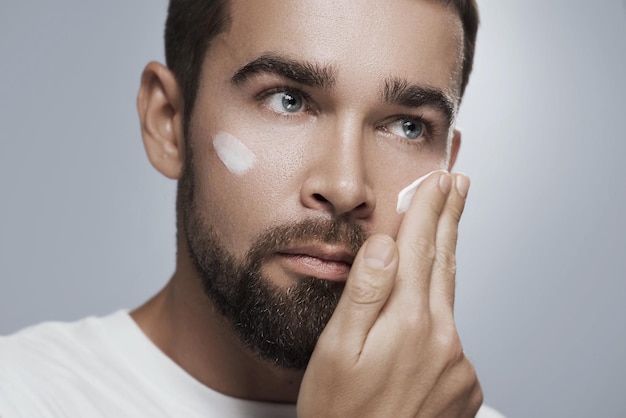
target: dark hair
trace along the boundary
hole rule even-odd
[[[228,6],[228,0],[170,0],[165,28],[165,51],[166,63],[175,76],[182,90],[184,102],[184,126],[186,130],[194,106],[202,64],[211,40],[220,33],[227,30],[230,22],[230,14]]]
[[[452,4],[458,12],[462,23],[464,34],[464,49],[463,56],[462,75],[460,91],[460,97],[463,97],[473,66],[477,33],[478,28],[480,21],[478,8],[476,0],[446,0],[446,4]]]
[[[211,40],[220,33],[228,29],[230,21],[230,14],[228,0],[170,0],[165,30],[165,47],[166,63],[174,74],[182,88],[185,108],[184,115],[186,127],[195,102],[202,63]],[[464,33],[464,52],[460,93],[462,97],[468,82],[472,68],[479,17],[476,0],[443,0],[447,5],[451,4],[458,12],[462,22]]]

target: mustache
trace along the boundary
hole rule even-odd
[[[347,218],[342,217],[333,219],[306,219],[298,222],[285,224],[268,228],[261,233],[251,246],[246,257],[249,264],[256,264],[262,262],[267,256],[286,248],[295,243],[301,243],[318,242],[332,244],[338,244],[348,248],[355,255],[367,239],[369,235],[359,224]]]

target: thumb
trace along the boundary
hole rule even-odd
[[[361,352],[363,345],[370,330],[376,321],[392,290],[394,283],[398,265],[398,253],[395,241],[390,236],[379,234],[370,236],[358,253],[351,268],[344,290],[336,309],[320,339],[328,338],[335,343],[340,342],[342,347],[350,352],[357,353]]]

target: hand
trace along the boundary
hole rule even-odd
[[[474,368],[463,352],[453,316],[455,285],[455,254],[458,226],[470,180],[462,175],[437,172],[430,175],[420,186],[401,224],[396,242],[389,236],[378,234],[370,237],[357,255],[336,310],[318,341],[304,376],[297,404],[299,417],[474,417],[482,402],[482,392]]]

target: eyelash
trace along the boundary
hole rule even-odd
[[[402,143],[406,145],[419,147],[429,143],[438,135],[436,124],[425,118],[423,114],[417,116],[413,115],[398,115],[388,119],[385,123],[376,126],[376,129],[381,130],[387,134],[399,138]],[[311,96],[297,87],[281,86],[265,90],[255,96],[256,100],[263,103],[271,96],[278,93],[289,93],[301,95],[303,102],[303,111],[295,112],[291,114],[287,112],[283,113],[276,112],[270,109],[267,103],[264,103],[264,107],[268,108],[268,110],[278,117],[291,118],[297,117],[303,113],[314,114],[316,110],[312,104]],[[395,134],[389,131],[387,127],[392,123],[397,122],[402,120],[406,120],[423,126],[424,132],[422,135],[423,140],[416,139],[412,140]]]
[[[433,141],[433,140],[437,135],[437,129],[436,125],[424,117],[423,114],[417,116],[413,115],[398,115],[388,119],[387,121],[382,124],[377,126],[376,128],[381,130],[387,134],[399,138],[405,144],[411,146],[422,146]],[[389,131],[388,126],[393,123],[402,120],[409,121],[423,126],[424,132],[422,135],[423,140],[415,139],[412,140],[395,134]]]
[[[278,116],[290,118],[297,117],[298,114],[305,113],[315,113],[315,108],[311,105],[312,101],[310,95],[303,91],[295,87],[291,87],[281,86],[282,87],[277,87],[266,90],[255,96],[255,99],[260,102],[263,102],[273,95],[279,93],[293,93],[297,94],[301,96],[303,100],[303,110],[299,112],[295,112],[291,114],[287,113],[280,113],[267,109]],[[268,108],[267,103],[264,103],[265,107]]]

